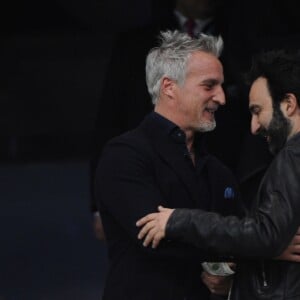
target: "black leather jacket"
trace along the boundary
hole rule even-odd
[[[166,231],[166,238],[180,240],[194,244],[201,248],[214,251],[223,255],[234,256],[239,261],[230,299],[248,300],[263,299],[281,300],[286,299],[300,299],[300,264],[271,259],[281,254],[296,233],[300,223],[300,132],[290,139],[274,159],[267,171],[261,183],[256,199],[253,204],[252,210],[249,216],[241,219],[235,216],[223,217],[215,213],[206,212],[199,210],[176,209],[168,221]]]

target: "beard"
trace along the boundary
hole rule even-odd
[[[269,149],[270,152],[274,155],[278,153],[284,146],[286,142],[291,131],[291,124],[290,120],[285,117],[279,107],[274,107],[273,115],[270,123],[268,127],[269,128],[263,128],[259,131],[259,135],[266,137],[268,137]]]
[[[197,128],[196,131],[200,132],[204,133],[202,132],[206,132],[213,131],[215,129],[216,125],[216,121],[215,120],[211,121],[201,122]]]

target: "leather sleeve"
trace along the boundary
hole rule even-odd
[[[286,247],[296,232],[300,222],[300,186],[299,182],[300,174],[300,153],[290,148],[286,148],[279,153],[277,158],[273,162],[266,174],[265,178],[262,183],[257,197],[258,203],[257,207],[249,217],[241,218],[234,216],[223,217],[218,214],[199,210],[183,209],[176,209],[169,219],[166,230],[166,234],[167,238],[191,243],[202,249],[214,251],[223,255],[233,255],[236,257],[247,258],[264,257],[271,258],[279,255]]]

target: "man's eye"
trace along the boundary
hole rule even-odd
[[[252,114],[258,116],[260,112],[260,109],[254,109],[253,111],[252,109]]]

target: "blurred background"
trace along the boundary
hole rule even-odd
[[[142,1],[134,0],[124,1],[62,0],[46,1],[29,0],[23,1],[0,2],[0,33],[1,37],[0,58],[0,205],[0,234],[1,238],[0,255],[0,300],[33,300],[100,299],[104,282],[107,263],[105,243],[95,238],[92,226],[92,216],[90,210],[89,172],[90,144],[99,99],[112,44],[117,32],[121,29],[130,28],[146,22],[151,12],[147,0]]]
[[[19,300],[100,299],[107,269],[107,263],[105,243],[96,239],[92,227],[92,219],[89,205],[89,162],[91,154],[91,142],[100,98],[113,44],[118,32],[145,25],[160,11],[162,16],[171,1],[131,0],[66,0],[40,1],[34,0],[0,2],[0,34],[1,38],[0,57],[0,232],[1,239],[0,254],[0,300]],[[284,2],[267,0],[254,1],[237,2],[233,9],[240,17],[232,21],[238,27],[239,21],[265,19],[266,15],[258,14],[262,7],[272,19],[263,30],[270,33],[271,41],[279,22],[282,26],[281,36],[288,32],[297,35],[299,31],[295,6],[296,1],[288,0]],[[247,24],[247,32],[251,32],[252,22]]]
[[[1,25],[0,33],[2,37],[0,61],[0,127],[1,137],[0,146],[1,160],[35,159],[49,157],[75,156],[88,154],[90,135],[93,127],[97,109],[97,103],[100,95],[112,44],[116,32],[145,23],[149,19],[151,11],[148,1],[129,0],[125,1],[108,0],[67,0],[45,1],[31,0],[27,1],[14,1],[6,3],[7,7],[0,7]]]

